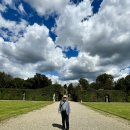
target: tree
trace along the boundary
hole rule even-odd
[[[67,94],[67,85],[66,84],[62,87],[64,87],[64,94]]]
[[[99,89],[98,85],[94,82],[93,81],[90,85],[90,88],[98,90]]]
[[[125,100],[128,101],[129,92],[130,88],[130,75],[128,75],[124,78],[120,78],[122,79],[117,80],[115,87],[116,90],[121,90],[125,92]]]
[[[79,85],[81,85],[83,92],[85,89],[86,91],[89,86],[89,83],[86,79],[82,78],[80,78],[79,83]]]
[[[68,87],[68,94],[73,95],[74,91],[74,88],[72,83],[70,83]]]
[[[52,83],[50,79],[49,79],[44,75],[43,75],[36,73],[36,75],[34,77],[34,82],[35,88],[42,88],[52,85]]]
[[[12,88],[18,88],[23,89],[24,87],[24,79],[19,78],[15,78],[13,79],[11,84]]]
[[[127,75],[125,78],[125,87],[126,97],[126,101],[128,101],[129,92],[130,88],[130,75]]]
[[[11,75],[5,74],[4,72],[0,72],[0,88],[10,88],[11,87],[11,83],[13,79]]]
[[[35,85],[34,78],[27,78],[29,79],[25,80],[24,87],[27,89],[36,89],[34,83]]]
[[[125,91],[125,86],[126,88],[125,82],[125,78],[120,78],[122,79],[118,79],[115,84],[115,89],[117,90],[121,90]]]
[[[72,100],[75,101],[76,101],[76,102],[81,100],[81,89],[79,85],[78,85],[74,87],[74,92],[72,96]]]
[[[105,73],[106,74],[99,75],[96,80],[96,84],[97,84],[99,89],[110,90],[112,90],[114,88],[113,83],[113,76]]]
[[[130,75],[127,75],[125,78],[125,84],[126,88],[125,86],[125,92],[126,90],[127,94],[130,89]]]
[[[56,95],[56,100],[61,100],[64,93],[64,89],[60,84],[56,83],[52,85],[54,90],[54,92]]]

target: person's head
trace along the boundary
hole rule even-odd
[[[65,95],[63,97],[63,101],[66,101],[68,97],[69,96]]]

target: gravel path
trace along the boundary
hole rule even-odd
[[[119,118],[115,118],[108,116],[106,116],[100,113],[96,112],[92,110],[91,109],[79,104],[79,103],[70,102],[71,107],[70,124],[70,130],[130,130],[130,122],[124,120]],[[57,110],[59,103],[57,102],[55,103],[50,105],[39,110],[34,111],[27,114],[24,114],[16,118],[12,118],[1,123],[0,124],[0,130],[60,130],[61,128],[60,123],[61,125],[61,118],[60,114],[58,114]]]

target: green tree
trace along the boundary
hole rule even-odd
[[[106,74],[99,75],[96,79],[96,84],[97,84],[99,89],[110,90],[112,90],[114,88],[113,77],[114,76],[104,73]]]
[[[62,87],[64,87],[64,94],[67,94],[67,85],[66,84]]]
[[[88,80],[84,79],[85,78],[80,78],[79,83],[80,87],[82,87],[83,92],[85,89],[86,91],[89,86],[89,84]]]
[[[4,72],[0,72],[0,88],[10,88],[11,87],[11,83],[13,79],[11,75],[5,74]]]
[[[24,84],[24,88],[27,89],[36,89],[35,86],[36,88],[34,78],[27,78],[29,79],[25,80]]]
[[[70,97],[71,99],[73,97],[74,91],[74,87],[72,83],[71,82],[68,86],[68,94]]]
[[[125,82],[125,78],[120,78],[122,79],[118,79],[115,84],[115,89],[117,90],[121,90],[125,91],[126,88],[124,87],[126,87]]]
[[[42,88],[52,85],[52,83],[50,79],[49,79],[44,75],[43,75],[36,73],[36,75],[34,77],[34,84],[35,88]]]
[[[130,75],[127,75],[125,78],[125,89],[126,97],[126,101],[128,101],[129,92],[130,88]]]
[[[79,85],[78,85],[74,87],[74,92],[72,96],[73,101],[77,101],[76,102],[81,100],[81,89]]]
[[[23,89],[24,87],[24,79],[18,78],[14,78],[11,83],[12,88],[18,88]]]
[[[127,94],[130,89],[130,75],[127,75],[125,78],[125,83],[126,87],[125,88],[125,92],[126,90]]]
[[[90,85],[90,88],[97,90],[99,89],[99,86],[94,82],[93,81]]]
[[[64,89],[60,84],[56,83],[52,85],[53,87],[54,92],[56,95],[56,100],[61,100],[64,93]]]

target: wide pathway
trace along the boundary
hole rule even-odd
[[[130,122],[119,118],[111,117],[107,115],[94,111],[89,108],[82,105],[78,103],[72,102],[70,102],[71,107],[70,122],[70,130],[130,130]],[[57,102],[55,103],[50,105],[39,110],[36,110],[27,114],[24,114],[19,116],[15,118],[12,118],[1,123],[0,124],[0,130],[60,130],[61,128],[61,117],[57,110],[58,108],[59,103]]]

